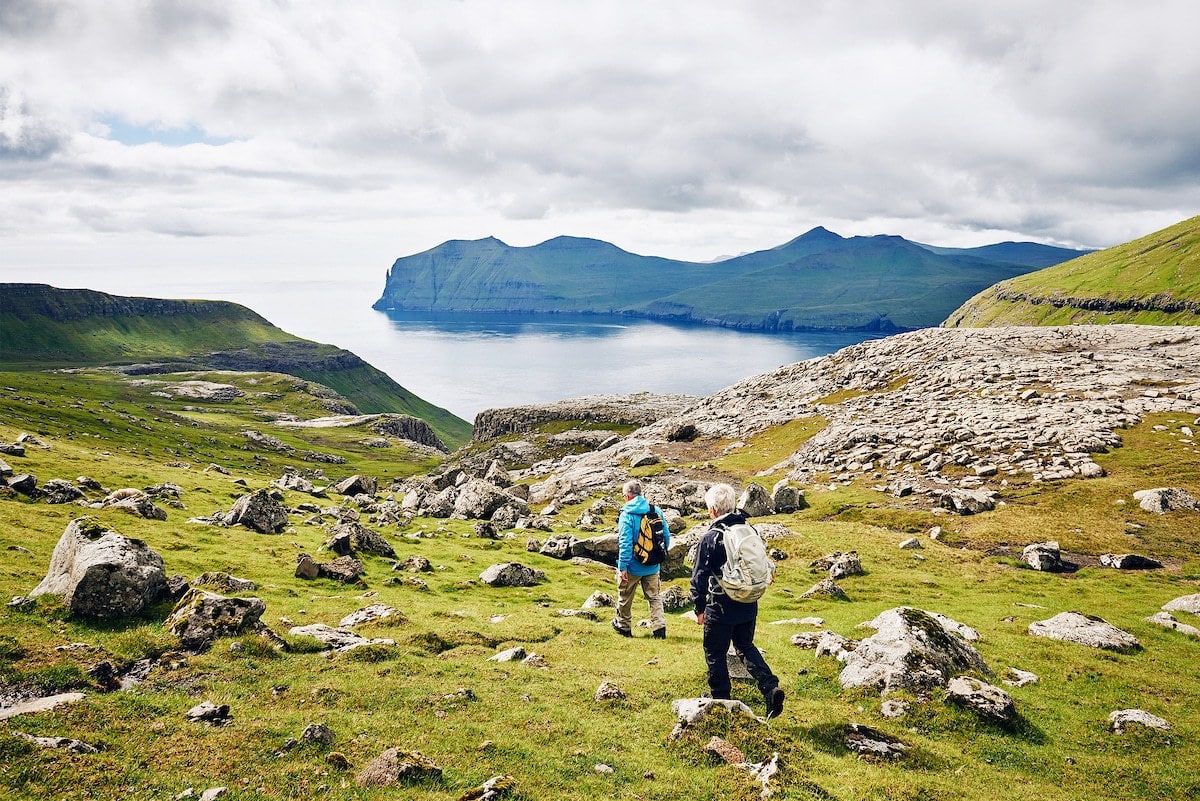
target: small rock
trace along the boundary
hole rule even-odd
[[[510,775],[498,775],[490,778],[478,788],[469,791],[459,796],[457,801],[498,801],[511,795],[517,791],[517,784],[515,778]]]
[[[901,699],[889,699],[882,702],[880,712],[883,717],[889,719],[894,719],[902,717],[908,712],[909,708],[908,702]]]
[[[1055,541],[1028,544],[1023,550],[1022,561],[1037,571],[1056,572],[1061,571],[1063,567],[1059,543]]]
[[[616,600],[614,596],[608,593],[600,591],[596,591],[582,604],[582,609],[613,608],[616,606]]]
[[[626,694],[618,686],[607,681],[603,681],[594,694],[594,701],[625,700]]]
[[[873,728],[856,724],[848,724],[845,730],[845,745],[849,750],[866,756],[889,760],[902,758],[910,746]]]
[[[921,549],[922,546],[918,538],[914,537],[902,541],[899,545],[899,549]]]
[[[526,656],[526,652],[524,648],[520,646],[516,646],[499,652],[486,660],[499,663],[519,660],[523,660]]]
[[[415,751],[389,748],[373,759],[356,777],[356,783],[360,786],[370,787],[391,786],[403,783],[415,783],[441,779],[442,769],[427,757]]]
[[[800,598],[805,599],[821,596],[826,596],[835,600],[850,600],[843,589],[831,579],[824,579],[805,592]]]
[[[1134,492],[1133,496],[1143,510],[1158,514],[1181,510],[1200,510],[1200,501],[1188,492],[1179,488],[1156,488]]]
[[[480,576],[480,580],[492,587],[518,587],[533,586],[545,577],[543,571],[533,569],[518,563],[512,562],[493,565],[486,569]]]
[[[1006,674],[1009,678],[1002,679],[1004,683],[1010,686],[1018,688],[1031,684],[1036,683],[1041,679],[1038,675],[1031,672],[1010,667],[1006,670]]]
[[[1182,623],[1168,612],[1162,611],[1144,619],[1149,622],[1171,630],[1177,631],[1190,637],[1200,639],[1200,629],[1190,625]]]
[[[994,722],[1006,725],[1012,723],[1016,716],[1014,701],[1008,693],[999,688],[968,676],[955,676],[947,684],[947,700],[961,705]]]
[[[225,704],[215,705],[209,701],[205,701],[189,709],[185,716],[192,722],[204,722],[216,725],[221,725],[228,721],[230,714],[230,706]]]
[[[1148,728],[1166,731],[1173,727],[1164,719],[1139,709],[1126,709],[1112,712],[1109,716],[1111,730],[1118,734],[1123,734],[1130,725],[1138,725]]]
[[[672,701],[672,710],[678,717],[678,721],[670,736],[671,740],[677,740],[683,735],[684,731],[700,722],[715,708],[722,707],[734,715],[745,716],[757,721],[761,721],[748,706],[741,701],[705,698],[689,698]]]
[[[1162,563],[1154,559],[1145,556],[1134,554],[1102,554],[1099,559],[1100,563],[1104,566],[1120,570],[1140,570],[1159,569],[1163,567]]]
[[[319,744],[326,747],[330,746],[334,743],[335,737],[333,732],[327,725],[323,724],[311,724],[305,727],[301,734],[299,739],[303,742]]]
[[[745,755],[741,750],[727,741],[714,735],[704,747],[706,753],[727,764],[739,764],[745,762]]]

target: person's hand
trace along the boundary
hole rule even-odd
[[[629,574],[627,570],[618,571],[617,576],[618,584],[623,587],[629,580]]]
[[[696,615],[696,621],[698,625],[703,626],[705,613],[702,612]]]

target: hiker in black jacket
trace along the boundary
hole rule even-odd
[[[726,595],[717,580],[727,557],[723,537],[726,527],[746,522],[745,513],[735,509],[736,492],[729,484],[715,484],[705,494],[705,502],[713,521],[699,543],[691,581],[691,594],[698,622],[703,628],[703,646],[707,668],[707,676],[712,698],[729,700],[731,691],[727,654],[731,644],[757,683],[767,705],[767,718],[774,718],[783,711],[784,695],[777,679],[753,642],[758,608],[757,601],[749,603],[735,602]]]

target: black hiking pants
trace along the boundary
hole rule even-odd
[[[765,699],[769,700],[771,692],[779,685],[779,680],[772,671],[753,642],[756,624],[756,617],[744,622],[732,623],[710,619],[706,611],[703,629],[703,646],[707,668],[707,677],[712,696],[717,699],[730,699],[731,683],[728,669],[727,654],[731,644],[736,652],[742,659]]]

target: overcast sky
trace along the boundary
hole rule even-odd
[[[496,236],[513,245],[530,245],[560,234],[603,238],[634,252],[700,261],[778,245],[819,224],[845,235],[890,233],[933,244],[967,246],[1012,239],[1085,247],[1116,245],[1200,213],[1200,4],[1192,0],[1031,0],[1027,2],[728,0],[517,0],[298,2],[279,0],[0,0],[0,280],[40,280],[65,264],[105,274],[127,268],[228,270],[381,277],[392,260],[449,240]]]

